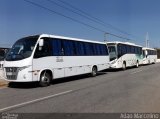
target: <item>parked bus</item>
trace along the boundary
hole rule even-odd
[[[0,48],[0,69],[2,69],[4,61],[5,56],[9,48]]]
[[[113,42],[108,42],[107,45],[109,50],[110,58],[110,64],[111,64],[110,68],[116,68],[114,69],[121,68],[124,70],[128,67],[130,67],[134,66],[139,67],[140,64],[142,64],[142,58],[143,60],[142,53],[142,46],[137,45],[132,43],[126,42],[120,42],[117,41]]]
[[[4,63],[4,67],[6,78],[9,82],[31,82],[38,81],[41,87],[42,86],[48,86],[50,83],[52,79],[62,78],[63,77],[67,77],[84,74],[90,73],[92,76],[96,76],[97,72],[105,69],[109,68],[109,59],[108,50],[105,43],[96,41],[85,40],[81,39],[65,37],[52,35],[42,34],[43,35],[38,35],[26,37],[19,40],[13,45],[11,49],[7,54],[6,59]]]
[[[157,50],[156,49],[143,47],[142,51],[143,49],[143,64],[149,64],[156,63],[157,59]]]

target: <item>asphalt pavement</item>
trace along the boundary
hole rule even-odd
[[[114,113],[133,112],[137,112],[141,113],[146,112],[160,112],[160,63],[151,65],[141,66],[138,68],[131,68],[125,71],[119,70],[107,70],[99,73],[99,75],[95,77],[90,77],[86,75],[76,77],[72,77],[60,79],[53,81],[52,85],[48,87],[39,87],[35,84],[29,84],[31,83],[23,84],[14,84],[13,86],[0,89],[0,112],[25,113]]]

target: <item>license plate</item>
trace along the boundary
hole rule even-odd
[[[11,72],[7,72],[7,75],[13,75],[13,73]]]

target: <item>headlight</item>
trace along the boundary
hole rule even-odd
[[[110,63],[112,64],[116,63],[116,60],[115,60]]]
[[[21,71],[31,66],[32,65],[28,65],[28,66],[19,67],[18,70],[19,71]]]

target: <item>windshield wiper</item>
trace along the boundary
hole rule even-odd
[[[14,54],[11,56],[15,55],[23,57],[21,58],[26,58],[21,54]]]

